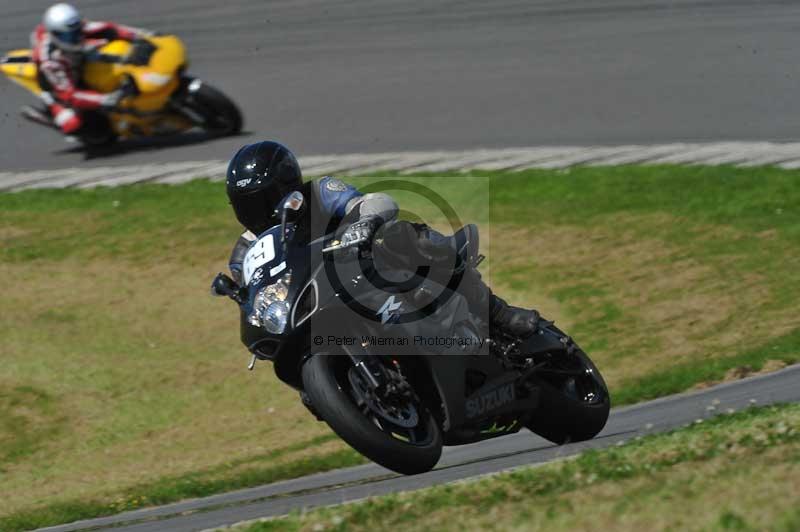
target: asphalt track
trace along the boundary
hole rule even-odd
[[[399,476],[374,464],[329,472],[240,491],[199,499],[46,529],[55,532],[113,527],[118,531],[134,532],[193,531],[225,526],[242,521],[284,514],[297,509],[336,504],[388,493],[411,490],[509,469],[543,463],[572,455],[586,449],[607,447],[643,435],[661,432],[749,406],[800,401],[800,364],[768,375],[758,376],[695,392],[673,396],[633,406],[613,410],[607,426],[599,436],[591,441],[557,447],[526,431],[513,435],[466,446],[446,448],[441,461],[435,470],[425,474],[408,477]]]
[[[115,20],[182,35],[189,45],[193,72],[225,90],[246,109],[248,134],[240,138],[203,142],[198,138],[153,145],[86,162],[53,132],[19,120],[16,108],[30,100],[22,89],[6,81],[0,82],[3,112],[0,116],[0,170],[34,169],[226,159],[239,143],[265,137],[281,139],[302,155],[553,145],[634,144],[736,140],[790,140],[800,137],[800,100],[797,44],[800,31],[800,2],[763,0],[462,0],[431,2],[398,2],[391,0],[293,0],[277,1],[251,0],[74,0],[90,18]],[[50,0],[1,0],[0,5],[0,49],[27,47],[29,33]]]

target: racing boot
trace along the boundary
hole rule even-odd
[[[22,116],[28,120],[57,130],[59,129],[52,118],[49,111],[45,109],[41,109],[26,105],[21,108],[20,112]]]
[[[509,305],[502,299],[491,293],[491,303],[490,330],[500,330],[508,335],[524,339],[536,332],[540,316],[536,310],[525,309]]]
[[[477,269],[466,266],[460,285],[457,289],[467,300],[472,313],[478,316],[488,316],[490,333],[494,334],[499,331],[508,335],[524,339],[536,332],[540,316],[537,311],[525,309],[508,305],[504,300],[495,295],[483,281]]]

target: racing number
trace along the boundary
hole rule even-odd
[[[248,251],[243,262],[243,271],[245,284],[249,283],[252,276],[255,271],[262,266],[272,261],[275,257],[274,236],[270,233],[265,236],[254,243]]]

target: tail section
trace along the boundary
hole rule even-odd
[[[37,69],[32,60],[30,50],[16,50],[9,53],[0,59],[0,71],[10,79],[39,97],[42,91],[37,79]]]

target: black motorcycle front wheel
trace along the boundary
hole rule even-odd
[[[443,443],[440,428],[425,406],[411,403],[390,405],[384,405],[364,400],[364,386],[350,358],[345,355],[318,354],[311,357],[302,368],[303,386],[314,408],[338,436],[363,455],[384,467],[405,475],[427,472],[435,466],[441,455]]]

